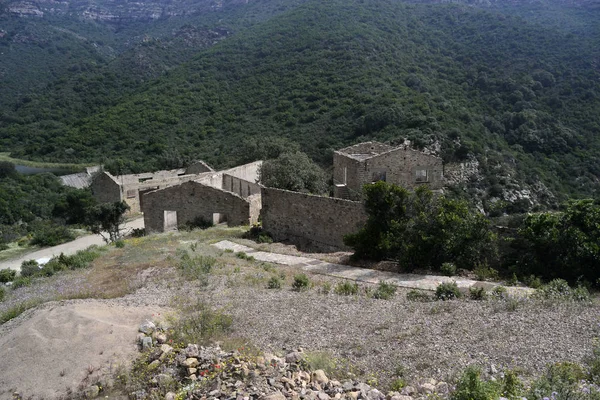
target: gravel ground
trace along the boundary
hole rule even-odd
[[[203,294],[207,302],[223,308],[234,316],[235,335],[246,338],[261,349],[276,352],[301,347],[309,351],[327,351],[338,357],[345,358],[361,372],[375,375],[383,385],[389,383],[398,367],[403,368],[409,380],[428,378],[452,381],[467,365],[478,364],[486,371],[517,368],[524,377],[539,375],[549,363],[564,361],[580,362],[591,354],[593,338],[600,335],[600,314],[597,306],[563,302],[554,304],[532,300],[516,303],[500,300],[476,301],[461,300],[422,303],[407,301],[406,296],[407,290],[399,290],[393,300],[378,300],[360,296],[351,297],[320,293],[315,289],[300,293],[288,289],[272,290],[243,287],[226,288],[217,286],[216,290]]]
[[[118,299],[104,300],[108,304],[169,307],[183,302],[193,303],[195,297],[234,316],[233,336],[246,339],[261,350],[280,354],[301,347],[306,351],[324,351],[348,361],[359,374],[376,375],[379,387],[384,388],[394,377],[394,372],[401,366],[408,381],[430,378],[452,382],[467,364],[481,365],[485,371],[517,368],[523,378],[539,375],[549,363],[564,361],[580,362],[592,353],[593,339],[600,336],[600,308],[596,302],[592,305],[564,302],[549,303],[538,300],[508,301],[504,300],[429,302],[411,302],[406,299],[407,290],[399,289],[393,300],[375,300],[362,295],[348,297],[322,293],[323,282],[335,286],[339,279],[321,276],[309,276],[316,286],[304,292],[291,291],[291,277],[295,272],[292,267],[280,267],[267,271],[261,264],[238,260],[233,254],[224,254],[226,266],[211,273],[208,287],[199,287],[169,275],[157,280],[143,276],[151,274],[152,268],[139,273],[144,284],[134,293]],[[33,296],[35,291],[51,291],[50,298],[62,287],[76,287],[81,275],[67,275],[61,285],[60,279],[23,292],[23,297]],[[267,278],[281,272],[288,276],[281,290],[265,290]],[[0,335],[8,334],[22,320],[30,315],[29,311],[0,327]],[[72,300],[84,303],[89,300]]]

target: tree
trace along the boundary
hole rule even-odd
[[[266,186],[281,189],[300,192],[306,192],[316,194],[326,194],[327,188],[325,172],[304,153],[298,151],[296,152],[288,152],[280,154],[276,159],[264,161],[259,171],[259,179],[260,183]]]
[[[115,242],[121,238],[121,231],[120,226],[124,221],[124,214],[130,207],[123,201],[110,203],[105,203],[94,206],[87,209],[86,223],[91,232],[96,234],[100,234],[107,243]],[[106,232],[108,237],[104,236],[101,232]]]
[[[422,186],[412,193],[403,188],[380,181],[376,183],[365,186],[365,209],[368,215],[368,219],[364,227],[355,234],[348,235],[343,239],[347,245],[354,248],[356,257],[374,259],[391,259],[399,262],[404,269],[429,268],[439,269],[444,262],[452,262],[461,268],[472,269],[476,264],[496,260],[495,237],[491,230],[489,221],[482,215],[476,212],[471,212],[466,202],[447,198],[443,196],[436,197],[428,188]]]
[[[55,217],[63,219],[68,224],[82,224],[86,222],[86,214],[88,209],[96,205],[96,200],[93,196],[90,190],[73,189],[61,197],[55,205],[52,214]]]
[[[525,274],[535,274],[549,279],[560,278],[574,282],[582,278],[595,283],[600,277],[600,203],[591,199],[569,201],[566,205],[563,212],[547,212],[528,215],[523,222],[512,245],[515,252],[515,260],[520,273]]]

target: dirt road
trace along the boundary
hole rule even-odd
[[[21,263],[26,260],[47,260],[62,253],[66,255],[71,255],[92,245],[104,245],[105,243],[103,239],[100,235],[88,235],[76,239],[76,240],[59,245],[43,249],[27,254],[15,259],[2,262],[0,262],[0,269],[9,269],[20,270]],[[144,223],[143,218],[139,218],[125,224],[124,228],[126,232],[136,228],[144,228]]]

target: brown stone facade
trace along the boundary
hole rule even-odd
[[[302,247],[323,251],[346,249],[343,240],[344,235],[357,232],[365,222],[367,218],[362,203],[340,199],[319,196],[262,187],[262,205],[261,216],[263,228],[272,235],[275,241],[289,241]]]
[[[440,189],[444,186],[443,173],[443,164],[441,158],[412,149],[405,146],[395,147],[376,142],[366,142],[334,152],[334,196],[347,199],[360,200],[362,196],[362,187],[366,184],[381,180],[410,189],[414,189],[420,185],[426,185],[433,190]]]
[[[245,225],[256,223],[258,216],[256,201],[260,195],[252,195],[246,199],[234,193],[209,186],[198,182],[191,181],[174,186],[144,194],[143,199],[144,224],[147,232],[162,232],[174,226],[178,227],[200,218],[208,221],[225,222],[230,226]]]

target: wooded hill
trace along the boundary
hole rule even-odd
[[[541,181],[559,197],[596,195],[600,170],[600,60],[599,9],[591,4],[529,3],[520,6],[500,1],[484,7],[461,4],[423,4],[386,0],[276,1],[262,0],[232,7],[206,17],[186,17],[187,26],[168,30],[171,43],[196,35],[198,41],[184,52],[151,37],[104,65],[70,71],[38,93],[25,96],[10,107],[5,107],[0,118],[0,148],[12,151],[14,156],[51,161],[106,161],[125,172],[176,164],[186,159],[200,158],[219,168],[264,155],[264,142],[286,147],[286,141],[295,142],[323,166],[329,166],[333,149],[364,140],[399,141],[408,137],[417,147],[441,145],[440,153],[447,163],[478,157],[482,174],[475,187],[493,197],[506,189],[534,187]],[[161,67],[144,75],[139,69],[140,53]],[[176,26],[174,19],[153,25]],[[544,12],[532,13],[539,6]]]

